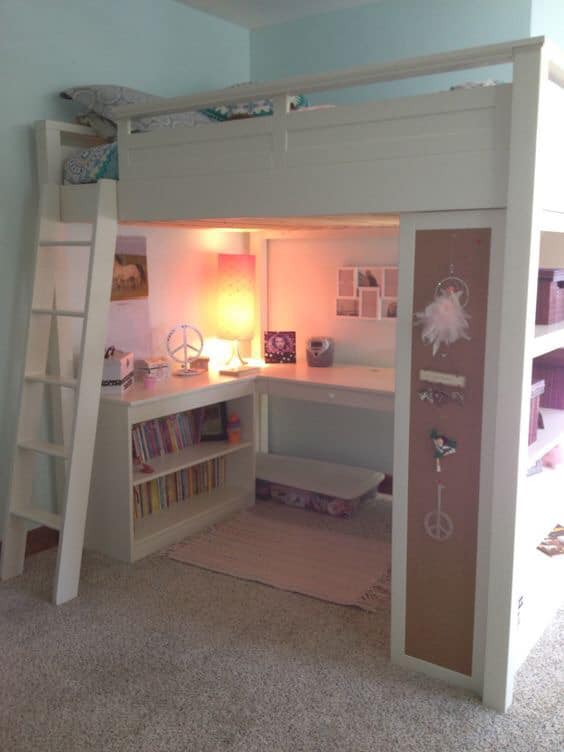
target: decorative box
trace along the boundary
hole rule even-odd
[[[533,362],[533,376],[535,380],[543,380],[545,384],[545,389],[540,399],[540,405],[547,408],[564,409],[564,349],[559,349],[545,355],[535,358]]]
[[[133,385],[134,379],[134,362],[133,353],[117,350],[112,346],[105,351],[102,382],[102,393],[108,395],[120,395],[127,391]]]
[[[544,325],[557,323],[564,320],[564,269],[543,268],[539,270],[537,301],[536,316],[536,323]]]
[[[160,357],[150,357],[139,360],[135,364],[135,368],[142,377],[149,376],[154,377],[156,381],[165,381],[170,375],[170,367],[166,358]]]
[[[531,389],[531,402],[529,426],[528,439],[528,444],[531,445],[537,440],[537,431],[539,427],[543,427],[541,422],[539,425],[539,421],[542,421],[539,411],[541,396],[543,394],[545,387],[545,383],[542,379],[537,381],[533,382]]]

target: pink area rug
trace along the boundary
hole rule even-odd
[[[362,534],[354,534],[346,520],[324,520],[322,515],[269,503],[260,503],[173,547],[166,554],[175,560],[239,578],[253,581],[338,604],[356,606],[368,611],[390,608],[390,569],[391,547],[389,542]],[[338,530],[339,524],[344,526],[343,533]]]

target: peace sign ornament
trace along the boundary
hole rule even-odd
[[[204,343],[202,334],[196,327],[185,323],[177,325],[171,329],[167,336],[166,342],[167,352],[172,359],[181,364],[181,368],[176,371],[174,375],[181,376],[193,376],[202,372],[191,368],[191,362],[196,359],[201,355]]]
[[[445,487],[442,483],[437,485],[437,501],[436,508],[428,512],[424,518],[424,527],[426,534],[434,540],[440,542],[444,542],[450,538],[454,530],[454,525],[452,519],[442,508],[443,499],[442,497]]]

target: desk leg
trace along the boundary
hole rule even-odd
[[[268,394],[258,394],[256,398],[258,402],[255,413],[256,417],[256,440],[257,450],[262,453],[269,453],[269,431],[268,408]]]

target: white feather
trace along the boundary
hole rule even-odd
[[[440,295],[421,312],[415,314],[417,325],[422,325],[422,340],[428,344],[432,344],[434,357],[442,344],[450,345],[460,339],[470,340],[469,331],[469,316],[460,303],[462,292],[445,292]]]

